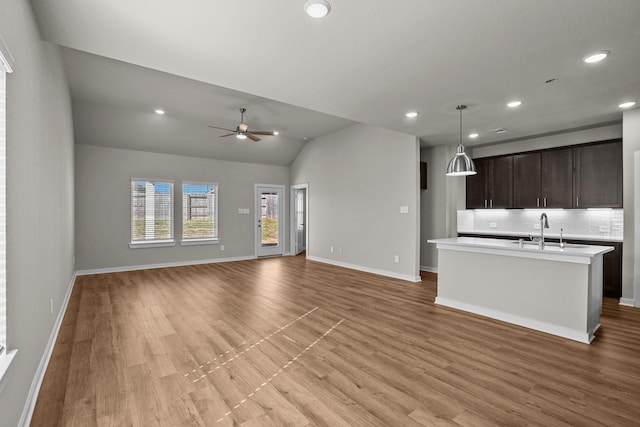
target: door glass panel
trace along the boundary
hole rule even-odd
[[[261,245],[264,247],[278,246],[279,242],[279,231],[278,210],[279,208],[278,193],[274,192],[261,192],[261,231],[262,229]]]

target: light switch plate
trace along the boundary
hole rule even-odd
[[[611,227],[607,225],[600,225],[599,228],[600,232],[604,232],[606,233],[610,232]]]
[[[534,229],[539,230],[540,228],[540,224],[538,223],[534,223],[533,226]]]
[[[489,224],[489,228],[497,228],[497,222],[490,222]]]
[[[408,214],[409,212],[409,207],[407,206],[400,206],[400,213],[403,214]]]

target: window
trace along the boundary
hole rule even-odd
[[[218,237],[217,216],[217,184],[197,183],[184,182],[182,186],[182,244],[210,243],[216,242]]]
[[[6,74],[12,72],[13,58],[0,36],[0,392],[4,384],[2,380],[12,360],[17,350],[7,351],[6,304]]]
[[[156,181],[140,179],[131,179],[131,242],[130,247],[161,246],[173,245],[174,241],[173,236],[173,182],[165,181]]]

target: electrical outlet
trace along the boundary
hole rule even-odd
[[[534,223],[533,226],[534,229],[539,230],[540,228],[540,224],[538,223]]]
[[[220,245],[220,251],[224,251],[225,249],[224,245]]]
[[[54,310],[53,303],[53,299],[50,299],[50,315],[53,315]]]
[[[394,261],[395,263],[399,263],[399,255],[395,255],[394,257]]]
[[[497,228],[498,224],[497,226],[497,222],[490,222],[489,224],[489,228]]]
[[[338,249],[338,253],[341,254],[343,253],[343,251],[341,247],[339,248]]]
[[[600,225],[599,228],[600,232],[609,233],[611,229],[611,227],[607,225]]]
[[[330,246],[330,253],[334,253],[334,247],[332,246]]]

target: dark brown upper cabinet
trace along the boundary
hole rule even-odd
[[[623,208],[622,191],[622,146],[620,140],[614,140],[575,146],[536,151],[474,160],[478,174],[467,178],[467,190],[466,197],[468,209],[491,208]]]
[[[541,153],[536,152],[532,153],[513,155],[514,208],[536,208],[541,206],[541,195],[542,191],[541,178]]]
[[[581,208],[623,208],[622,165],[622,141],[615,141],[599,144],[581,146],[574,149],[575,176],[574,183],[574,207]]]
[[[489,163],[487,159],[473,159],[477,174],[466,177],[466,205],[467,209],[472,209],[487,208],[487,188],[486,184],[489,171]]]
[[[535,152],[514,155],[514,208],[573,208],[573,149],[564,149]]]
[[[557,149],[541,152],[541,196],[540,207],[547,208],[573,208],[573,148],[566,148],[564,149]]]
[[[513,208],[513,156],[500,156],[502,157],[474,159],[477,174],[467,178],[466,205],[468,209],[483,208]]]

